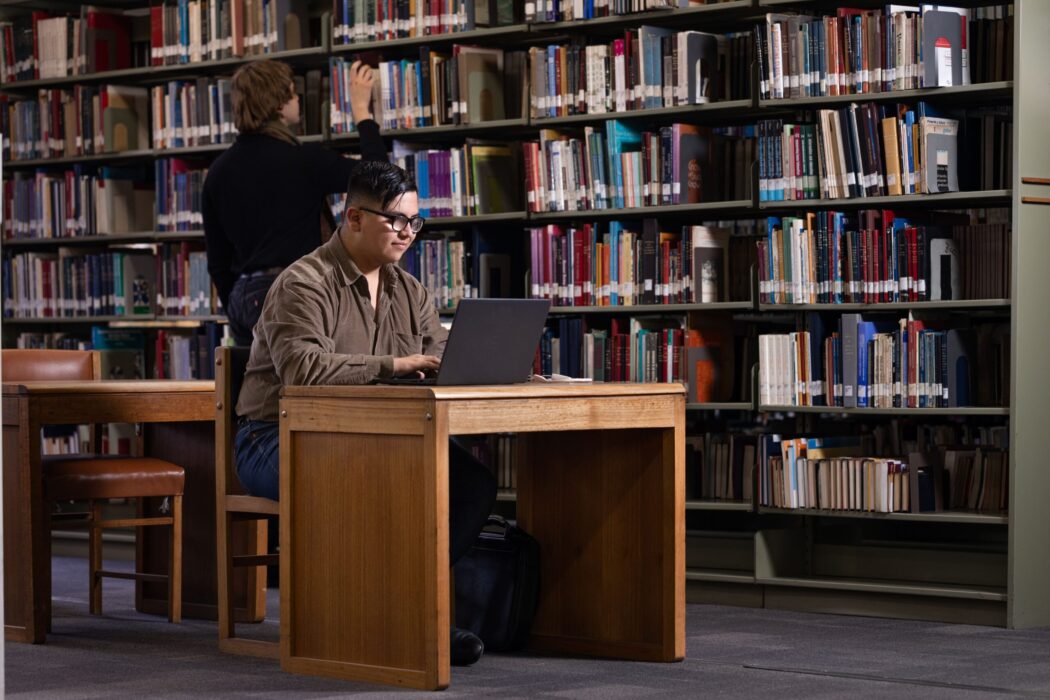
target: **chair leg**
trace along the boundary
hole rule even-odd
[[[168,581],[169,585],[169,621],[176,623],[181,622],[182,572],[182,495],[171,496],[171,505],[172,523],[170,531],[170,556]]]
[[[49,525],[48,534],[46,538],[46,557],[47,565],[45,568],[45,576],[43,584],[47,593],[45,597],[46,613],[46,632],[50,633],[52,629],[52,553],[51,530]],[[49,509],[51,505],[49,502]]]
[[[231,535],[233,525],[229,514],[222,508],[217,514],[217,572],[218,634],[220,643],[235,636],[234,619],[234,610],[232,594],[232,583],[231,579],[233,575]]]
[[[98,615],[102,613],[102,577],[97,574],[102,569],[102,547],[101,528],[96,525],[102,518],[102,507],[100,501],[94,500],[90,504],[89,543],[89,610],[91,614]]]

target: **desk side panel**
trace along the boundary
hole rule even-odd
[[[288,590],[282,592],[288,614],[282,651],[283,669],[419,687],[434,665],[427,652],[427,601],[437,601],[437,592],[427,590],[426,577],[419,567],[435,537],[425,515],[435,511],[434,479],[447,480],[447,473],[426,477],[427,458],[423,435],[290,431],[287,464],[282,464],[282,519],[282,567],[288,565]],[[431,469],[441,466],[430,456]]]
[[[668,661],[680,659],[675,611],[667,609],[668,572],[676,568],[677,549],[667,533],[676,531],[674,470],[666,465],[674,459],[672,439],[665,438],[666,429],[561,432],[522,436],[526,441],[519,479],[519,521],[539,541],[542,556],[539,610],[532,629],[532,645],[537,648],[610,657]]]

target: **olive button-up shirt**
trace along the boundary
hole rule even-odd
[[[350,258],[337,232],[329,241],[284,270],[271,287],[255,330],[251,353],[237,406],[239,416],[255,420],[277,421],[280,388],[297,385],[360,384],[393,374],[393,358],[419,353],[441,356],[447,336],[429,293],[417,280],[395,265],[384,265],[381,277],[383,288],[378,298],[378,311],[372,307],[365,277]]]

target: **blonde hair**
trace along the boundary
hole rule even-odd
[[[231,98],[235,125],[240,133],[249,133],[261,131],[270,122],[277,119],[281,108],[291,99],[293,75],[289,66],[282,62],[271,60],[258,60],[244,65],[234,73],[231,86]]]

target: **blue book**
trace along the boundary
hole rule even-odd
[[[558,116],[556,104],[557,92],[556,70],[557,60],[557,45],[548,45],[547,64],[548,73],[547,76],[547,88],[548,112],[547,116],[552,117]]]
[[[606,139],[608,151],[609,173],[609,180],[614,208],[624,208],[624,179],[621,158],[622,153],[635,151],[641,149],[641,133],[635,128],[619,120],[606,121]]]
[[[610,289],[609,304],[614,306],[619,304],[619,261],[620,247],[619,243],[623,228],[622,224],[617,221],[610,221],[609,226],[609,275]]]

